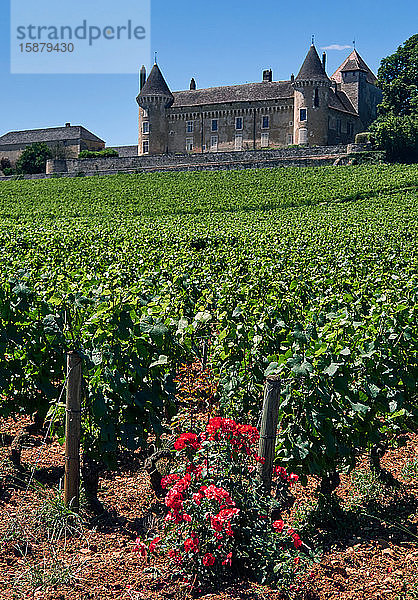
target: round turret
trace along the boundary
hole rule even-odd
[[[314,45],[311,45],[300,71],[292,83],[294,91],[294,143],[312,145],[328,145],[328,110],[330,81]]]
[[[167,152],[168,144],[168,130],[167,109],[174,103],[174,98],[157,64],[155,64],[152,69],[149,76],[136,99],[140,108],[139,121],[139,154],[162,154]]]

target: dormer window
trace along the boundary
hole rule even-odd
[[[316,88],[314,94],[314,102],[313,104],[315,108],[318,108],[319,106],[319,93],[318,88]]]

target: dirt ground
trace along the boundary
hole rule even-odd
[[[158,506],[141,459],[122,463],[119,472],[105,472],[101,479],[99,497],[108,512],[108,517],[73,525],[74,530],[57,541],[58,533],[50,527],[50,540],[45,537],[45,507],[54,506],[59,482],[63,472],[63,449],[56,440],[49,440],[43,446],[41,435],[28,440],[22,454],[23,472],[17,476],[8,459],[10,438],[26,423],[25,419],[0,421],[0,478],[4,483],[0,496],[0,599],[77,600],[152,600],[197,598],[201,600],[248,600],[266,598],[277,600],[284,597],[282,593],[244,580],[218,590],[214,581],[212,588],[201,589],[172,578],[169,564],[162,559],[151,563],[133,552],[135,538],[145,530],[156,526],[154,513]],[[310,600],[418,600],[418,435],[407,434],[404,446],[388,451],[381,464],[395,477],[399,485],[389,490],[376,484],[371,477],[365,460],[360,460],[354,476],[343,476],[338,492],[346,513],[334,531],[319,530],[312,536],[313,541],[321,551],[320,561],[302,578],[301,589],[291,591],[291,598]],[[293,490],[297,498],[292,515],[305,527],[303,516],[314,502],[315,481],[311,478],[305,488],[298,483]],[[36,463],[36,480],[27,492],[15,484],[20,477],[25,480]]]

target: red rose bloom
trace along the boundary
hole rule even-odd
[[[184,547],[186,552],[190,551],[195,553],[198,552],[199,546],[199,541],[197,537],[191,537],[187,539],[186,539],[184,543]]]
[[[287,480],[288,476],[286,469],[280,466],[276,466],[274,470],[275,474],[279,476],[281,478]]]
[[[136,538],[135,543],[135,545],[132,551],[140,554],[140,556],[145,557],[147,556],[147,550],[146,546],[142,542],[140,538]]]
[[[284,524],[283,520],[277,520],[272,523],[273,530],[274,529],[278,532],[282,532],[284,527]]]
[[[212,566],[215,562],[215,558],[212,554],[208,553],[204,555],[202,559],[202,562],[204,566]]]
[[[172,474],[162,478],[161,482],[161,486],[164,490],[165,489],[173,484],[178,480],[180,479],[180,476],[176,474]]]
[[[167,507],[177,511],[181,510],[183,506],[183,496],[175,487],[170,490],[165,499],[165,504]]]
[[[185,448],[185,447],[189,447],[197,451],[200,447],[200,443],[197,435],[192,433],[185,433],[181,434],[174,444],[175,450],[181,450]]]
[[[150,543],[149,548],[150,552],[154,552],[157,544],[158,544],[161,539],[160,537],[155,537]]]
[[[223,521],[216,517],[212,517],[210,518],[211,522],[211,526],[213,530],[217,532],[221,532],[223,528]]]

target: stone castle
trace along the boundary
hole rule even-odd
[[[272,70],[263,71],[263,82],[238,85],[198,89],[195,80],[191,79],[190,90],[171,92],[157,64],[153,67],[147,79],[145,67],[140,71],[140,92],[137,98],[139,106],[139,155],[154,155],[170,153],[198,153],[279,148],[291,145],[322,146],[352,143],[357,133],[365,131],[377,115],[377,106],[381,101],[382,95],[377,86],[376,77],[355,49],[351,53],[330,78],[326,72],[326,54],[321,60],[313,43],[298,73],[287,81],[273,81]]]

